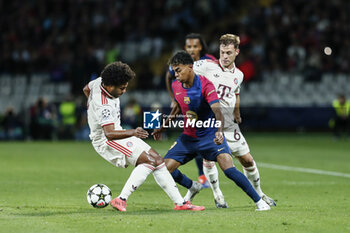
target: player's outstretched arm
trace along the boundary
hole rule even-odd
[[[234,119],[237,124],[240,124],[242,121],[240,113],[240,96],[238,95],[236,95],[236,101],[234,109]]]
[[[164,124],[164,125],[168,125],[169,121],[176,118],[176,114],[177,115],[181,113],[181,109],[179,105],[176,101],[174,101],[173,104],[171,112],[167,118]],[[162,126],[158,129],[155,129],[152,134],[154,138],[154,140],[160,140],[161,138],[161,134],[165,129],[164,130],[163,125],[160,125]]]
[[[84,95],[88,98],[90,94],[90,88],[88,86],[88,84],[84,86],[86,87],[83,88]]]
[[[143,129],[144,128],[139,127],[135,129],[123,130],[115,130],[114,128],[114,124],[111,124],[103,126],[104,133],[107,139],[110,140],[114,140],[121,139],[133,136],[144,139],[148,137],[148,132]]]
[[[224,140],[223,133],[224,124],[224,120],[223,115],[221,111],[221,107],[219,102],[218,102],[211,104],[211,108],[215,115],[216,120],[220,121],[221,123],[221,124],[217,132],[216,133],[216,139],[215,137],[214,142],[218,145],[222,144]]]

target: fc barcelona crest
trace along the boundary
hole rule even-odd
[[[184,97],[184,103],[186,104],[190,104],[190,98],[188,97]]]

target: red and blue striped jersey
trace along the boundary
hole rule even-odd
[[[184,88],[181,82],[175,79],[172,83],[172,88],[176,102],[180,105],[182,113],[184,117],[184,134],[193,137],[201,137],[211,133],[215,133],[217,130],[213,124],[205,125],[198,127],[198,124],[192,125],[187,123],[187,121],[195,119],[197,123],[197,121],[206,122],[204,121],[210,122],[215,121],[215,116],[210,106],[214,103],[219,102],[215,87],[212,82],[207,79],[206,77],[202,76],[195,75],[194,79],[193,84],[190,88]]]

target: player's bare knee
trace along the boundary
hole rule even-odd
[[[159,154],[155,151],[152,148],[149,152],[149,154],[152,158],[153,162],[154,160],[154,165],[152,166],[156,166],[155,167],[160,165],[165,162],[164,161],[163,157],[159,156],[161,155]]]
[[[222,154],[221,154],[217,157],[217,161],[221,169],[224,171],[229,168],[234,167],[233,161],[231,155],[230,155],[226,153]]]
[[[241,163],[243,167],[248,168],[248,167],[252,167],[254,164],[254,162],[252,161],[242,161]]]
[[[148,164],[155,167],[156,165],[156,161],[149,153],[145,152],[143,152],[139,157],[136,163],[136,165],[143,164],[143,163]]]
[[[254,166],[254,160],[252,156],[251,157],[250,153],[247,154],[242,156],[237,156],[235,157],[239,160],[243,167],[245,167],[245,168]]]
[[[170,162],[166,159],[165,162],[167,168],[170,173],[174,171],[176,169],[170,164],[172,163],[168,163]]]
[[[174,164],[174,160],[170,159],[165,159],[165,163],[167,168],[170,173],[171,173],[175,170],[176,170],[178,166],[177,167],[175,162]]]
[[[157,156],[156,160],[155,158],[156,166],[158,166],[164,163],[164,160],[161,156]]]
[[[149,156],[149,158],[147,162],[149,164],[153,166],[153,167],[157,167],[158,166],[157,161],[157,159],[151,156]]]

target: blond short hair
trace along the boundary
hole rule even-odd
[[[239,36],[232,34],[225,34],[220,37],[219,44],[222,45],[220,44],[227,46],[225,45],[233,44],[236,49],[238,48],[240,43],[240,40]]]

